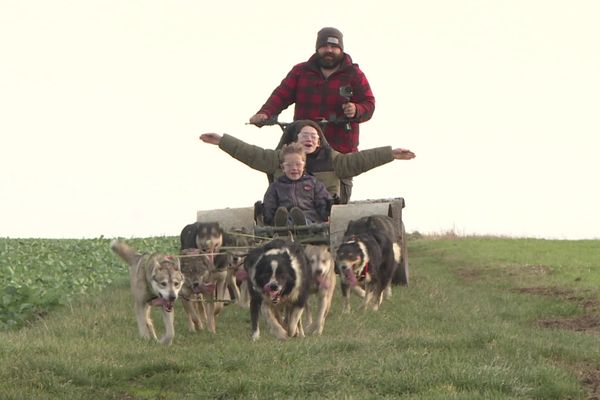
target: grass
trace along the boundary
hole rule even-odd
[[[249,312],[231,304],[217,317],[217,335],[187,332],[182,306],[176,307],[176,336],[173,346],[165,347],[138,339],[125,268],[108,250],[108,240],[98,240],[77,244],[89,250],[87,255],[64,251],[60,258],[66,263],[91,265],[109,264],[112,280],[108,286],[92,285],[89,296],[73,295],[64,305],[52,307],[46,316],[20,329],[6,329],[0,333],[0,398],[5,399],[305,399],[393,399],[591,399],[599,395],[600,367],[599,324],[576,331],[563,322],[598,315],[600,242],[596,241],[556,241],[498,238],[422,238],[409,241],[411,285],[397,289],[378,313],[340,314],[340,295],[338,290],[322,336],[280,342],[270,335],[262,320],[260,341],[250,342]],[[136,239],[133,244],[142,250],[176,250],[177,238]],[[157,311],[153,316],[161,333],[161,320]],[[539,322],[551,320],[557,322],[551,326]],[[358,299],[353,299],[353,309],[357,309]],[[80,279],[66,274],[63,279]]]

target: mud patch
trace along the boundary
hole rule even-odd
[[[465,267],[457,269],[455,272],[459,279],[466,283],[473,283],[487,279],[507,279],[511,281],[522,281],[523,279],[536,280],[541,276],[552,274],[553,271],[551,267],[539,264],[531,265],[527,264],[525,265],[504,265],[500,267],[493,267],[471,268]]]
[[[581,316],[571,317],[541,319],[537,321],[537,325],[544,328],[564,329],[569,330],[583,332],[600,333],[600,314],[586,314]]]
[[[482,274],[481,270],[473,269],[461,268],[463,269],[457,269],[456,274],[459,278],[461,280],[466,283],[473,283],[480,280],[482,275]]]
[[[539,264],[541,265],[526,265],[521,267],[521,270],[526,273],[539,276],[542,275],[548,275],[552,273],[553,271],[551,267],[544,265]]]
[[[549,275],[553,273],[552,268],[548,266],[540,264],[526,264],[524,265],[519,265],[513,266],[509,265],[504,267],[504,270],[507,275],[514,279],[538,279],[539,277]]]
[[[579,364],[568,366],[568,368],[572,370],[576,373],[585,389],[589,397],[586,397],[587,400],[600,400],[600,370],[597,365],[585,364]]]
[[[562,329],[596,334],[600,334],[600,303],[597,290],[585,289],[576,290],[562,287],[550,286],[536,286],[510,289],[513,291],[519,293],[550,297],[577,304],[582,309],[584,314],[577,316],[540,319],[534,322],[540,327],[547,328]],[[466,283],[475,283],[486,279],[486,273],[497,273],[498,270],[477,269],[464,267],[456,270],[455,272],[459,279]],[[518,267],[509,272],[509,275],[513,274],[522,276],[529,275],[544,275],[552,273],[552,268],[542,265],[527,265]]]
[[[545,287],[530,287],[515,289],[515,291],[522,293],[538,295],[551,297],[576,303],[584,309],[584,310],[589,311],[596,309],[599,304],[597,298],[597,294],[589,292],[591,291],[580,292],[570,289],[558,287]]]
[[[600,400],[600,369],[593,369],[585,371],[583,380],[582,381],[585,386],[588,390],[590,395],[589,400]]]
[[[596,334],[600,334],[600,314],[598,310],[599,301],[597,299],[597,293],[590,290],[582,291],[578,292],[574,290],[560,287],[530,287],[526,288],[515,289],[517,292],[551,297],[575,303],[584,310],[584,314],[578,316],[540,319],[536,321],[537,325],[543,328],[560,329]]]

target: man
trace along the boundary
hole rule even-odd
[[[316,53],[311,56],[308,61],[295,65],[257,113],[250,118],[250,123],[258,125],[278,114],[295,102],[294,120],[305,119],[316,121],[329,121],[324,127],[324,133],[327,140],[334,149],[342,153],[358,152],[359,138],[359,123],[370,119],[375,109],[375,100],[368,81],[358,65],[353,63],[350,55],[344,53],[343,35],[337,28],[325,27],[318,32],[316,43]],[[343,180],[342,193],[340,197],[342,204],[349,201],[352,188],[352,180]]]

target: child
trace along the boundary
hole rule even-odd
[[[284,174],[271,183],[264,196],[263,203],[264,222],[268,225],[285,226],[292,224],[297,225],[303,225],[327,221],[332,198],[324,185],[313,176],[305,173],[306,156],[303,145],[296,143],[291,143],[283,147],[280,154],[281,168]]]

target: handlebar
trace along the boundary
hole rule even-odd
[[[264,126],[271,126],[278,125],[284,132],[288,126],[292,124],[292,122],[283,122],[278,120],[278,115],[276,115],[260,123],[251,123],[249,122],[245,125],[254,125],[260,128]],[[347,124],[357,121],[355,118],[351,119],[343,117],[341,118],[334,117],[330,117],[329,119],[322,118],[314,121],[322,128],[329,124]]]
[[[260,128],[264,126],[271,126],[278,125],[282,130],[283,131],[292,123],[290,122],[282,122],[278,120],[278,115],[275,115],[275,116],[264,121],[259,123],[255,123],[247,122],[246,125],[254,125]]]

